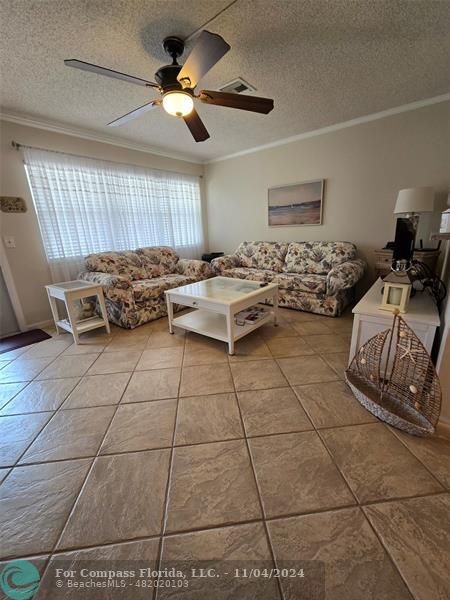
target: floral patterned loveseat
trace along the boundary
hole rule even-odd
[[[279,287],[279,304],[282,306],[330,316],[339,316],[352,299],[354,286],[363,275],[365,268],[365,262],[357,257],[355,245],[349,242],[242,242],[234,254],[213,259],[211,265],[216,275],[260,281],[277,283]]]
[[[201,260],[180,259],[174,249],[167,247],[144,247],[132,251],[106,252],[90,255],[85,258],[86,270],[79,274],[79,279],[101,284],[103,287],[109,320],[119,326],[131,329],[167,314],[165,291],[177,287],[205,279],[213,275],[209,264]]]

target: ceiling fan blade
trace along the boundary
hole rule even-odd
[[[159,88],[158,84],[136,77],[93,64],[75,59],[66,59],[63,63],[67,66],[79,69],[85,71],[87,71],[132,83],[146,87],[154,87]]]
[[[202,77],[231,49],[230,45],[219,35],[203,30],[198,38],[195,45],[186,60],[177,78],[181,83],[184,78],[189,80],[187,87],[194,88]]]
[[[229,93],[206,90],[202,90],[199,95],[199,99],[204,103],[222,106],[255,112],[264,114],[268,114],[274,107],[274,101],[270,99],[239,94],[235,93]]]
[[[196,142],[206,141],[210,136],[206,128],[194,107],[191,112],[183,118]]]
[[[108,123],[108,126],[115,127],[122,125],[126,123],[155,108],[161,104],[161,100],[154,100],[149,103],[147,103],[138,108],[133,110],[126,114]]]

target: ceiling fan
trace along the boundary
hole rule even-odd
[[[177,60],[184,52],[184,42],[180,38],[172,36],[164,39],[163,48],[172,59],[172,64],[161,67],[154,75],[156,83],[93,64],[75,59],[64,60],[65,65],[136,84],[145,87],[158,89],[163,99],[155,99],[112,121],[108,125],[114,127],[124,124],[161,105],[171,115],[183,118],[196,142],[206,141],[210,136],[194,106],[194,98],[204,103],[267,114],[275,107],[272,99],[215,91],[203,90],[196,94],[195,89],[199,81],[231,48],[220,35],[203,30],[184,65],[179,65]]]

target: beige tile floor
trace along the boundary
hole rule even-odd
[[[189,591],[142,589],[116,596],[122,598],[202,598],[323,599],[431,600],[450,596],[449,562],[450,558],[450,441],[414,438],[381,424],[358,404],[343,381],[351,328],[351,316],[332,319],[284,309],[279,328],[268,325],[237,343],[236,356],[228,357],[224,344],[193,334],[168,334],[166,318],[129,332],[113,326],[111,337],[100,331],[82,338],[82,346],[73,346],[71,336],[64,335],[0,356],[0,559],[32,557],[48,582],[53,566],[88,560],[108,561],[141,560],[156,566],[207,560],[217,565],[225,559],[241,565],[305,564],[309,579],[196,580]],[[74,592],[44,586],[38,597],[67,599],[81,597]],[[82,597],[105,598],[101,590]]]

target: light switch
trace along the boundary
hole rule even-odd
[[[13,236],[4,236],[4,241],[6,248],[16,248],[15,237]]]

